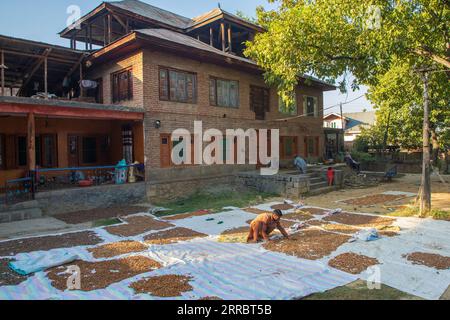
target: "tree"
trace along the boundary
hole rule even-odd
[[[419,74],[411,71],[407,62],[393,61],[391,68],[384,74],[379,76],[376,84],[369,87],[368,98],[375,106],[377,113],[377,121],[375,126],[388,131],[388,137],[387,144],[398,145],[406,149],[416,149],[422,146],[422,140],[423,96],[423,84]],[[443,72],[435,72],[429,74],[430,118],[430,125],[432,134],[433,154],[432,159],[436,160],[438,149],[446,150],[449,143],[450,125],[450,93],[447,75]]]
[[[399,62],[406,64],[409,71],[413,72],[423,68],[438,70],[450,67],[450,57],[449,30],[450,6],[448,0],[369,0],[362,2],[350,0],[279,0],[279,9],[270,11],[258,10],[258,21],[268,32],[257,35],[253,42],[247,44],[246,55],[255,60],[265,71],[265,78],[268,83],[277,87],[282,98],[289,105],[290,95],[297,83],[300,75],[312,74],[324,80],[335,81],[339,76],[352,73],[355,77],[351,88],[357,88],[360,84],[375,86],[379,83],[380,77],[386,74]],[[424,147],[424,168],[422,185],[428,185],[430,180],[428,166],[429,148]],[[421,208],[422,214],[429,212],[431,192],[425,190]],[[424,136],[428,135],[428,123],[426,115],[423,122]],[[424,95],[423,107],[428,106],[428,101]]]

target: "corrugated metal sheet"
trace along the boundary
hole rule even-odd
[[[128,11],[132,13],[137,14],[150,19],[158,21],[177,28],[184,29],[188,27],[193,23],[191,19],[168,11],[137,0],[123,0],[125,1],[113,2],[108,2],[109,5]]]
[[[191,37],[178,32],[173,31],[165,29],[142,29],[140,30],[135,30],[135,32],[150,36],[156,37],[161,39],[180,44],[194,48],[202,50],[221,55],[225,57],[233,59],[238,60],[251,64],[256,65],[256,63],[248,59],[234,55],[229,54],[215,48],[203,42]]]

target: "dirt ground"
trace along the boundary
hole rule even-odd
[[[304,200],[306,205],[327,208],[341,208],[346,211],[355,212],[362,212],[380,214],[386,214],[391,213],[397,206],[408,204],[415,199],[413,197],[409,197],[394,201],[369,205],[353,205],[338,201],[368,196],[369,195],[379,194],[388,191],[399,191],[417,193],[419,189],[421,180],[421,175],[417,174],[406,174],[404,177],[394,179],[392,182],[383,183],[377,186],[368,188],[356,189],[345,188],[340,190],[325,194],[307,197]],[[432,207],[443,210],[450,210],[450,176],[443,177],[447,181],[447,185],[442,184],[437,176],[432,176]]]
[[[379,290],[373,290],[369,289],[366,282],[362,280],[358,280],[345,286],[332,289],[323,293],[318,293],[301,299],[304,300],[424,300],[419,297],[414,296],[388,286],[383,284]]]

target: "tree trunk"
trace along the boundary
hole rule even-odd
[[[420,216],[426,216],[430,213],[431,207],[431,191],[430,168],[430,127],[429,114],[430,112],[429,107],[428,84],[428,73],[424,72],[422,75],[424,90],[423,94],[424,104],[423,129],[423,156],[422,173],[422,177],[420,201]]]
[[[436,167],[438,166],[439,146],[439,144],[437,134],[435,128],[432,127],[431,130],[432,149],[431,159],[433,163],[433,166]]]

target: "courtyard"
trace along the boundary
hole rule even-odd
[[[285,300],[290,299],[449,299],[450,271],[449,221],[438,219],[401,216],[403,211],[414,199],[421,178],[417,175],[406,175],[390,183],[383,183],[370,188],[346,189],[302,199],[304,206],[298,207],[296,202],[267,195],[235,196],[220,189],[229,199],[223,199],[217,194],[208,199],[206,195],[163,205],[168,211],[152,210],[145,204],[60,215],[47,219],[47,229],[35,228],[40,222],[30,221],[2,225],[0,248],[0,299],[35,299],[39,300],[68,299],[179,299],[183,300],[216,299],[230,300],[257,299]],[[273,235],[269,243],[246,244],[249,223],[260,213],[278,209],[283,210],[282,225],[289,231],[290,239],[282,239],[277,231]],[[13,273],[7,263],[54,259],[62,256],[74,257],[70,263],[24,276]],[[450,196],[448,187],[433,177],[433,204],[439,212],[449,212]],[[68,288],[68,280],[73,274],[73,266],[79,268],[80,288]],[[365,241],[357,236],[374,227],[381,238],[374,241]],[[13,227],[19,228],[23,236],[16,238],[3,231],[9,228],[10,234],[15,234]],[[342,211],[334,212],[339,207]]]

